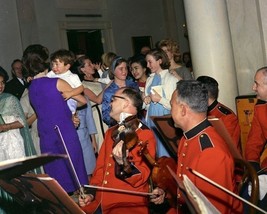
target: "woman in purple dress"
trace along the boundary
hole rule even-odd
[[[56,179],[66,192],[70,193],[77,190],[80,185],[88,184],[87,176],[84,164],[82,151],[78,136],[72,119],[72,115],[62,95],[63,92],[72,90],[71,86],[63,80],[56,78],[47,78],[46,74],[48,71],[49,64],[47,61],[49,56],[47,48],[40,45],[31,45],[23,52],[23,62],[29,73],[33,77],[29,89],[29,95],[30,101],[37,115],[38,121],[38,131],[40,139],[40,147],[42,153],[65,154],[68,153],[71,160],[79,181],[78,183],[68,159],[60,159],[45,165],[44,166],[45,173]],[[86,100],[83,96],[79,95],[72,98],[77,100],[80,105],[85,104]],[[60,130],[63,140],[60,138],[59,130]],[[67,148],[67,152],[64,148],[64,143]],[[54,128],[58,126],[58,130]]]

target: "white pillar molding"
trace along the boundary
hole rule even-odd
[[[235,102],[235,98],[238,94],[236,75],[233,52],[226,4],[226,0],[213,1],[215,0],[185,0],[184,2],[190,46],[192,60],[193,64],[194,74],[196,78],[201,75],[207,75],[216,79],[219,83],[219,87],[220,91],[218,100],[226,105],[234,111],[236,111]]]

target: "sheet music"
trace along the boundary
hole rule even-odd
[[[196,203],[198,206],[201,213],[210,214],[220,214],[220,213],[212,203],[205,197],[203,193],[200,192],[198,188],[194,185],[188,177],[184,174],[183,177],[183,183],[185,187],[187,192],[190,196],[190,198],[196,201]]]

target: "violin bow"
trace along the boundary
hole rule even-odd
[[[56,130],[61,140],[64,147],[64,149],[67,155],[71,168],[75,178],[77,184],[78,184],[80,196],[83,198],[85,198],[85,194],[83,190],[83,188],[80,182],[75,169],[73,163],[69,154],[68,149],[66,146],[64,139],[60,130],[59,126],[56,125],[54,129]]]
[[[84,187],[98,189],[106,191],[117,192],[132,194],[138,195],[149,196],[153,196],[156,194],[147,192],[142,192],[127,190],[114,188],[106,187],[99,186],[89,185],[84,185]]]
[[[234,197],[251,206],[256,209],[262,213],[267,214],[267,212],[255,205],[248,201],[236,194],[232,192],[224,187],[220,185],[214,181],[213,181],[202,174],[198,172],[197,171],[190,168],[188,169],[192,174],[196,175],[196,176],[201,178],[211,184],[227,193]]]

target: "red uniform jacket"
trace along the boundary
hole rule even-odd
[[[235,143],[236,147],[241,154],[240,137],[240,128],[237,116],[236,115],[233,111],[216,100],[209,106],[208,111],[208,116],[213,116],[217,118],[221,119],[229,133],[232,138],[234,143]]]
[[[111,128],[107,130],[104,141],[102,145],[97,159],[96,168],[91,179],[90,184],[100,186],[112,188],[142,192],[148,192],[149,188],[148,181],[151,171],[144,158],[138,154],[140,147],[136,146],[129,152],[129,156],[132,157],[132,161],[137,170],[136,174],[135,174],[130,177],[123,180],[118,179],[115,175],[115,168],[114,170],[115,161],[112,155],[113,144],[112,133],[115,127],[111,127]],[[129,213],[133,213],[137,214],[140,213],[144,214],[148,213],[148,201],[146,197],[138,195],[121,193],[114,192],[102,191],[98,190],[96,196],[95,200],[90,204],[81,208],[87,213],[93,213],[92,208],[94,205],[96,209],[101,203],[102,212],[103,214],[108,213],[108,214]],[[152,131],[143,125],[142,127],[136,130],[139,140],[144,142],[148,142],[147,148],[150,154],[153,158],[155,157],[156,143],[154,136]]]
[[[227,146],[227,145],[207,120],[205,120],[189,131],[185,133],[179,144],[178,151],[178,155],[177,174],[182,180],[182,174],[186,174],[195,185],[220,212],[225,214],[229,213],[242,213],[242,203],[228,194],[191,173],[188,168],[194,169],[232,192],[236,192],[236,184],[234,178],[234,161]]]
[[[253,161],[259,163],[260,163],[260,157],[261,153],[263,150],[266,143],[267,137],[267,105],[266,101],[258,100],[254,108],[254,116],[251,124],[251,128],[249,133],[248,135],[245,152],[245,156],[248,161]],[[263,167],[267,167],[267,163],[265,160],[265,165],[260,166]]]

